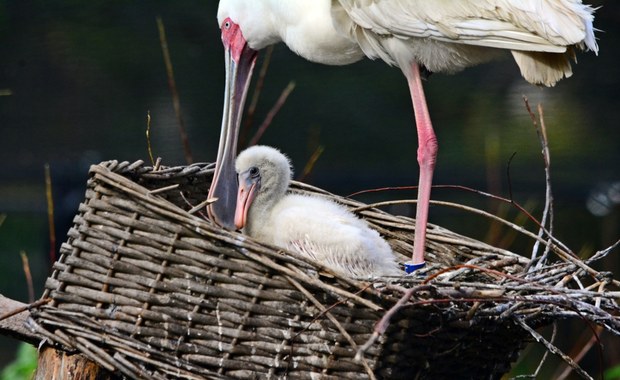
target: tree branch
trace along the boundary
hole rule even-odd
[[[7,298],[0,294],[0,335],[7,336],[36,345],[44,338],[30,331],[26,326],[26,322],[30,315],[28,310],[35,305],[47,302],[50,300],[40,300],[32,304],[26,304]]]

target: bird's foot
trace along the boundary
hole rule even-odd
[[[405,270],[406,274],[411,274],[417,270],[422,268],[425,266],[425,262],[423,260],[423,262],[415,264],[412,262],[408,262],[404,263]]]

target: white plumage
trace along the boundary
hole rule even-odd
[[[296,194],[287,194],[291,176],[290,164],[287,158],[275,148],[264,146],[253,146],[240,153],[236,161],[236,167],[239,178],[239,192],[235,220],[237,228],[243,228],[244,232],[258,240],[295,251],[319,262],[342,274],[352,277],[363,278],[386,275],[398,275],[400,271],[390,247],[382,238],[363,221],[348,211],[344,206],[323,198]]]
[[[572,75],[571,61],[577,49],[598,52],[593,25],[593,8],[579,0],[220,0],[218,14],[227,60],[227,92],[218,159],[210,196],[221,200],[210,205],[209,211],[214,220],[224,226],[230,224],[230,210],[234,208],[234,174],[231,167],[244,100],[258,50],[275,43],[284,42],[291,50],[310,61],[335,65],[350,64],[363,58],[380,59],[401,69],[407,79],[414,109],[418,140],[417,160],[420,168],[416,217],[417,227],[415,232],[412,262],[406,264],[408,272],[423,265],[431,187],[438,147],[422,86],[421,71],[453,73],[470,66],[485,62],[501,54],[511,53],[523,77],[530,83],[553,87],[561,79]]]
[[[572,74],[570,60],[574,55],[574,48],[598,51],[593,31],[593,8],[576,0],[317,0],[221,0],[218,11],[218,20],[221,26],[227,17],[240,26],[243,35],[251,49],[258,50],[278,42],[284,42],[293,51],[311,61],[326,64],[348,64],[366,57],[374,59],[379,58],[408,72],[412,62],[416,62],[432,72],[452,72],[487,61],[505,50],[511,51],[525,79],[532,83],[552,86],[559,80]]]

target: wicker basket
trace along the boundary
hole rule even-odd
[[[535,291],[516,280],[528,263],[528,259],[429,225],[427,277],[444,268],[466,263],[490,269],[481,271],[463,267],[424,283],[424,277],[387,279],[371,284],[337,276],[298,255],[261,244],[239,233],[222,230],[187,211],[204,199],[212,174],[212,166],[203,164],[154,170],[137,162],[132,164],[110,161],[91,167],[87,192],[53,273],[47,281],[45,295],[53,301],[33,312],[32,326],[51,341],[82,353],[106,368],[132,378],[157,379],[179,378],[294,379],[433,378],[500,378],[531,335],[523,328],[523,321],[534,327],[548,321],[548,316],[528,304],[527,295]],[[387,239],[396,252],[409,255],[414,220],[393,216],[349,199],[337,198],[362,216]],[[395,312],[386,331],[356,359],[356,353],[372,336],[376,324],[409,288],[409,302]],[[571,269],[561,267],[552,275],[539,279],[536,284],[551,283]],[[297,183],[292,191],[333,196]]]

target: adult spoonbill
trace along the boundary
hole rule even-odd
[[[408,272],[423,265],[430,193],[438,146],[427,107],[421,80],[421,70],[452,73],[489,60],[503,51],[510,51],[524,78],[532,84],[552,86],[561,79],[572,75],[571,61],[577,49],[598,51],[592,25],[594,8],[577,0],[289,0],[220,0],[218,13],[226,59],[226,88],[221,137],[213,183],[209,196],[220,199],[209,207],[209,213],[216,222],[226,227],[232,227],[236,185],[233,167],[239,125],[243,106],[258,50],[275,43],[284,42],[291,50],[310,61],[334,65],[350,64],[363,58],[380,59],[401,69],[408,82],[414,110],[418,141],[417,158],[420,168],[413,257]]]
[[[290,163],[286,156],[276,149],[268,146],[253,146],[240,153],[236,161],[239,185],[235,217],[235,226],[258,240],[295,251],[327,266],[339,273],[350,277],[363,278],[387,275],[398,275],[400,271],[390,247],[377,232],[341,205],[323,198],[296,194],[287,194],[292,173]]]

